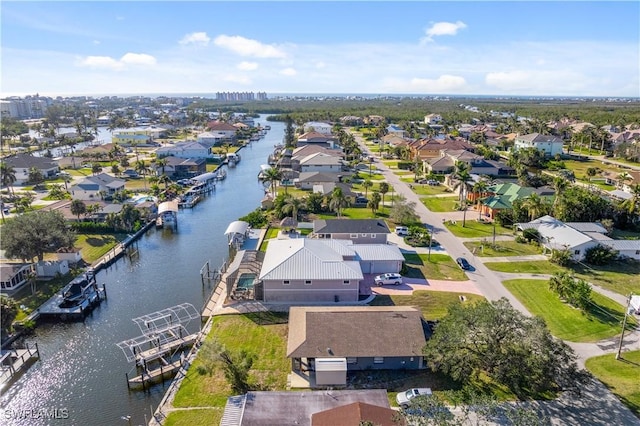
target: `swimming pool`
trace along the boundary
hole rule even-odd
[[[250,289],[254,287],[254,283],[256,276],[256,274],[252,273],[242,273],[239,277],[237,283],[237,288],[240,289]]]

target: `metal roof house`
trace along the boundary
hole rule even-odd
[[[384,244],[355,244],[347,240],[301,238],[269,241],[259,277],[263,291],[263,301],[268,302],[355,302],[359,300],[360,282],[364,280],[364,273],[370,274],[400,271],[404,257],[397,246]]]
[[[620,258],[630,258],[640,260],[640,240],[615,240],[606,235],[607,231],[600,223],[580,222],[569,222],[565,223],[548,215],[546,215],[527,223],[520,223],[516,224],[518,230],[535,229],[540,233],[542,246],[551,250],[557,250],[570,249],[573,259],[578,260],[583,259],[587,250],[598,245],[606,246],[618,252]]]

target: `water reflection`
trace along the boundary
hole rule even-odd
[[[228,224],[258,207],[265,190],[255,177],[274,146],[282,141],[285,126],[280,123],[269,123],[272,127],[266,137],[241,151],[242,160],[236,168],[228,170],[228,179],[219,183],[216,190],[193,209],[180,211],[178,232],[174,234],[152,229],[138,241],[139,256],[131,260],[124,258],[97,275],[98,284],[106,283],[108,299],[92,312],[83,323],[43,325],[37,328],[34,336],[28,339],[30,343],[37,342],[42,358],[12,387],[0,399],[0,416],[7,425],[36,425],[53,424],[76,425],[108,425],[127,424],[120,417],[130,415],[132,424],[142,424],[161,400],[168,383],[154,386],[145,392],[128,392],[125,375],[131,368],[116,343],[139,335],[139,330],[131,318],[181,303],[191,303],[200,309],[212,288],[202,287],[199,270],[208,259],[216,267],[229,256],[224,233]],[[68,419],[33,418],[33,414],[49,413],[55,409],[68,409]],[[26,418],[18,418],[23,413]]]

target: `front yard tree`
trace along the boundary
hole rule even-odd
[[[408,202],[404,197],[400,196],[395,204],[392,208],[390,212],[390,217],[396,224],[400,224],[408,226],[415,224],[420,222],[419,216],[415,212],[416,206],[416,202]]]
[[[54,252],[60,248],[73,246],[76,236],[69,230],[61,213],[54,211],[39,211],[18,216],[4,225],[2,232],[1,246],[7,257],[25,260],[31,260],[37,257],[38,261],[42,261],[45,252]]]
[[[17,304],[14,299],[3,294],[4,295],[0,295],[0,326],[2,331],[2,335],[8,334],[11,330],[11,326],[18,313],[18,308]]]
[[[586,379],[585,374],[578,369],[572,349],[560,340],[553,338],[542,319],[528,317],[517,311],[504,298],[495,302],[483,301],[469,306],[457,304],[450,307],[446,316],[441,320],[424,348],[424,352],[432,369],[449,375],[452,379],[466,383],[476,380],[484,374],[494,381],[507,387],[519,397],[524,398],[559,389],[575,390]]]
[[[78,221],[80,220],[80,216],[85,214],[87,211],[87,207],[84,201],[78,199],[74,199],[71,203],[70,208],[71,213],[78,217]]]

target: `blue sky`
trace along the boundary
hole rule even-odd
[[[436,2],[400,2],[370,1],[346,2],[309,1],[303,2],[132,1],[124,2],[24,2],[1,1],[1,70],[0,91],[3,96],[32,94],[57,95],[155,93],[214,93],[218,91],[264,91],[274,93],[456,94],[580,96],[640,96],[640,2],[551,2],[462,1]]]

